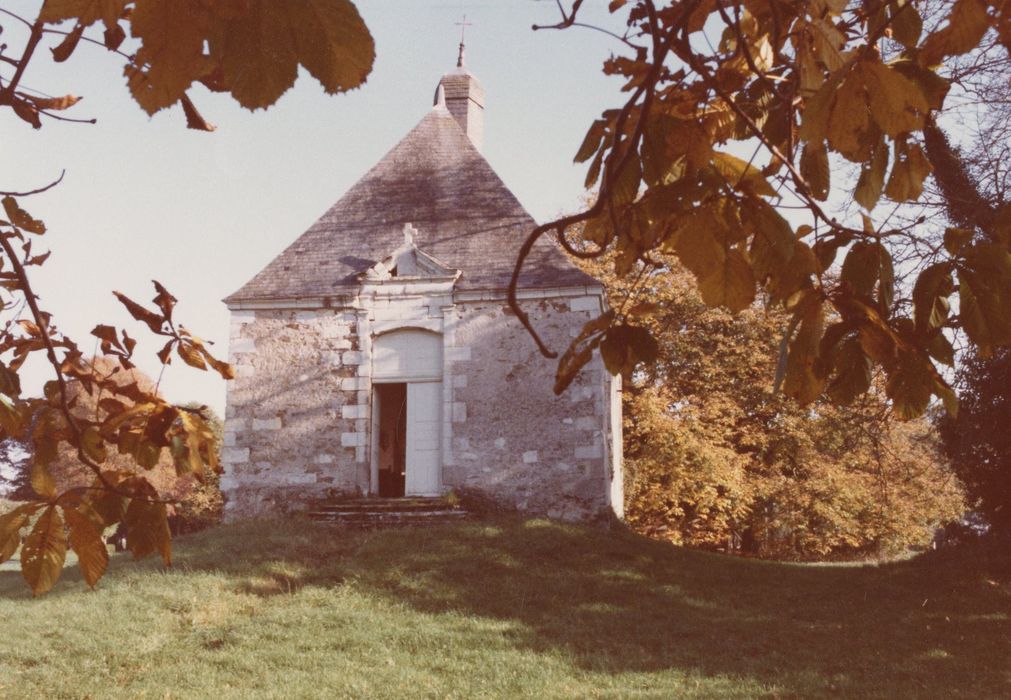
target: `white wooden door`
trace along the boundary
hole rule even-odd
[[[441,468],[441,424],[442,382],[412,382],[407,384],[407,425],[405,495],[412,496],[440,496]]]

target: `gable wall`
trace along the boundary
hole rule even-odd
[[[360,296],[342,308],[233,310],[230,358],[237,368],[237,378],[229,383],[222,486],[228,499],[226,511],[231,519],[303,508],[308,501],[337,493],[366,493],[370,485],[372,340],[375,334],[400,327],[419,327],[440,333],[443,341],[442,490],[483,495],[511,508],[566,519],[583,519],[597,515],[614,500],[614,509],[620,514],[620,469],[611,468],[615,450],[612,381],[597,357],[560,398],[552,393],[556,362],[542,357],[500,294],[460,294],[431,290],[424,294],[400,296],[397,285],[387,285],[374,294]],[[522,304],[550,347],[563,350],[586,321],[600,312],[600,298],[593,291],[579,288],[562,293],[536,293]]]

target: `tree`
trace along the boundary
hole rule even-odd
[[[920,417],[935,396],[954,414],[958,400],[941,367],[955,362],[949,332],[957,328],[984,356],[1011,341],[1011,207],[1004,206],[972,228],[949,227],[933,262],[918,271],[908,300],[896,296],[896,275],[924,260],[904,258],[897,269],[896,252],[926,235],[919,222],[897,228],[877,204],[885,199],[899,204],[919,199],[929,172],[945,168],[934,147],[949,90],[948,66],[991,37],[1005,61],[1011,41],[1011,6],[1001,0],[959,0],[947,6],[944,20],[928,30],[912,0],[817,0],[788,2],[713,0],[669,2],[614,0],[610,11],[623,13],[627,30],[616,37],[625,51],[604,63],[604,72],[624,77],[627,101],[592,123],[575,161],[589,163],[586,184],[600,189],[588,209],[538,226],[522,245],[510,293],[510,303],[547,356],[558,356],[542,343],[514,298],[519,272],[533,243],[549,232],[577,258],[612,256],[616,276],[625,278],[664,254],[672,255],[695,276],[704,302],[740,312],[759,298],[790,313],[776,385],[804,405],[827,393],[852,401],[872,387],[875,367],[885,373],[884,391],[898,417]],[[631,305],[621,304],[585,328],[560,357],[556,387],[561,392],[598,347],[612,372],[629,362],[650,361],[653,344],[645,341],[642,323],[626,314]],[[830,175],[842,161],[860,170],[855,189],[843,192]],[[578,26],[582,0],[573,0],[552,30]],[[843,222],[826,209],[828,201],[853,204]]]
[[[892,554],[929,543],[936,527],[962,515],[964,501],[959,483],[944,460],[927,420],[896,421],[890,414],[879,382],[849,407],[819,399],[805,408],[772,388],[780,338],[790,320],[787,313],[751,307],[737,314],[705,305],[690,273],[668,257],[663,268],[639,268],[630,281],[616,278],[605,260],[587,267],[607,285],[613,304],[620,304],[634,285],[648,302],[632,310],[658,341],[656,361],[629,374],[624,386],[626,468],[628,473],[626,514],[631,525],[642,533],[683,544],[771,558],[813,560]],[[603,344],[601,352],[611,353],[611,344]]]
[[[1011,350],[1004,348],[988,359],[973,355],[964,359],[958,377],[961,400],[961,408],[957,417],[942,417],[939,424],[945,448],[976,507],[983,512],[994,530],[1011,534],[1011,396]]]
[[[41,309],[27,271],[45,263],[50,253],[32,252],[47,227],[24,208],[23,198],[57,185],[59,181],[29,192],[0,192],[6,219],[0,219],[1,279],[7,316],[0,330],[0,439],[16,438],[30,443],[32,456],[30,483],[36,497],[0,517],[0,564],[20,550],[21,572],[35,595],[48,591],[60,575],[68,547],[77,554],[84,580],[93,587],[105,571],[109,557],[99,533],[119,522],[128,530],[127,543],[136,558],[157,552],[170,564],[169,507],[180,499],[154,477],[168,463],[177,477],[214,482],[220,443],[212,419],[201,410],[169,404],[148,381],[100,368],[85,359],[76,342],[60,333],[50,314]],[[300,64],[330,93],[348,91],[365,82],[374,58],[373,40],[350,0],[228,0],[213,3],[191,0],[44,0],[34,22],[0,7],[1,13],[29,28],[19,59],[0,54],[0,59],[15,70],[9,79],[0,79],[0,105],[38,130],[46,119],[80,121],[60,114],[80,101],[78,96],[46,97],[21,88],[22,78],[41,47],[51,43],[52,60],[65,63],[82,43],[100,45],[124,58],[124,75],[133,99],[149,114],[179,103],[190,129],[213,131],[189,97],[193,85],[228,94],[249,110],[269,107],[293,84]],[[176,299],[157,281],[152,308],[115,292],[131,316],[165,341],[157,356],[164,365],[175,355],[191,366],[231,378],[233,368],[215,357],[204,342],[173,317]],[[93,331],[102,352],[129,374],[136,342],[126,331],[100,322]],[[32,353],[42,353],[52,367],[54,379],[46,384],[43,398],[23,396],[18,370]],[[104,28],[100,39],[93,34],[99,22]]]

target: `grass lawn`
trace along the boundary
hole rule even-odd
[[[237,524],[176,540],[175,566],[165,571],[153,559],[138,563],[117,556],[96,591],[88,590],[74,569],[46,596],[33,601],[16,570],[0,569],[0,697],[184,698],[329,697],[958,697],[1011,697],[1011,553],[995,547],[949,552],[882,566],[797,566],[745,560],[684,550],[627,534],[538,521],[496,520],[421,529],[349,532],[305,522]]]

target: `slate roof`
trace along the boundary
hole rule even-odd
[[[225,303],[314,298],[351,293],[359,284],[358,276],[403,244],[403,224],[411,222],[418,231],[416,242],[419,249],[462,272],[456,290],[504,290],[508,285],[520,244],[536,223],[476,149],[450,113],[438,104],[374,167],[298,239],[240,289],[225,299]],[[547,235],[533,248],[520,281],[521,287],[529,289],[575,286],[598,286],[599,282],[576,268]]]

